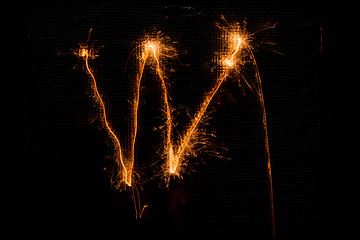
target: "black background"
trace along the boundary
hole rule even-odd
[[[350,229],[352,159],[350,139],[353,91],[349,62],[350,38],[349,13],[347,9],[318,6],[267,4],[262,6],[244,4],[190,5],[127,5],[112,3],[52,4],[31,4],[13,7],[9,12],[8,81],[11,90],[3,89],[9,96],[4,102],[8,107],[7,139],[11,142],[8,150],[8,221],[11,230],[43,232],[61,231],[152,232],[236,232],[240,235],[271,236],[269,197],[258,103],[250,91],[239,89],[236,81],[228,80],[212,102],[210,118],[206,127],[207,132],[217,132],[211,149],[218,149],[223,159],[201,154],[198,159],[190,159],[189,173],[184,175],[182,180],[173,179],[168,189],[157,174],[161,169],[161,161],[158,151],[161,146],[161,136],[157,128],[162,124],[159,83],[148,68],[145,72],[142,91],[140,131],[135,165],[143,188],[140,192],[142,204],[147,204],[141,219],[136,221],[131,191],[117,192],[110,186],[105,168],[111,166],[111,147],[108,143],[106,131],[99,127],[95,108],[89,93],[88,78],[81,62],[70,53],[86,40],[89,29],[93,28],[90,41],[96,41],[95,46],[105,45],[99,52],[99,57],[90,63],[95,70],[100,91],[105,101],[113,129],[121,136],[126,136],[127,130],[131,70],[124,70],[136,40],[148,31],[159,30],[170,37],[179,54],[170,66],[175,70],[167,75],[171,84],[172,105],[178,108],[177,118],[179,132],[186,119],[186,111],[193,113],[201,95],[212,85],[210,66],[214,42],[214,23],[223,14],[228,21],[241,21],[246,18],[248,31],[253,32],[265,26],[277,23],[276,28],[254,35],[255,53],[262,78],[268,121],[274,192],[275,224],[276,236],[330,236],[347,234]],[[265,39],[275,45],[260,44]]]

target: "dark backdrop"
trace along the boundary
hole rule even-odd
[[[105,231],[141,233],[154,231],[175,233],[195,231],[202,232],[236,232],[240,235],[271,236],[269,196],[258,103],[250,91],[239,89],[235,81],[227,81],[211,104],[212,112],[206,128],[207,132],[216,132],[211,149],[218,149],[222,158],[200,154],[198,159],[190,159],[190,170],[181,180],[173,179],[168,189],[156,175],[162,166],[158,151],[162,144],[158,128],[163,122],[159,108],[160,90],[158,82],[149,69],[145,71],[142,91],[140,132],[137,148],[136,170],[140,175],[143,189],[139,191],[142,203],[147,205],[140,220],[136,220],[130,191],[117,192],[110,186],[105,168],[111,167],[111,148],[107,142],[107,135],[96,120],[96,110],[89,94],[88,78],[82,64],[70,52],[86,39],[89,29],[93,28],[90,41],[96,41],[95,46],[104,46],[91,64],[95,70],[100,91],[104,98],[113,129],[122,137],[126,134],[131,71],[124,70],[135,41],[149,30],[159,30],[170,37],[179,54],[171,66],[175,71],[168,74],[171,85],[172,104],[178,108],[177,118],[179,132],[188,112],[193,113],[204,91],[210,87],[211,81],[210,65],[214,40],[214,22],[219,20],[222,13],[229,21],[241,21],[246,18],[248,31],[253,32],[267,25],[277,23],[276,28],[256,35],[254,41],[258,45],[255,50],[263,85],[268,121],[274,192],[275,224],[277,236],[329,236],[346,234],[350,228],[350,187],[352,173],[350,135],[353,89],[348,57],[350,37],[348,10],[318,6],[268,4],[263,6],[232,4],[204,5],[124,5],[112,3],[85,4],[62,4],[54,2],[46,4],[31,4],[13,7],[9,12],[8,81],[11,90],[3,89],[9,96],[4,102],[8,107],[7,139],[10,144],[8,150],[8,222],[14,231]],[[276,45],[260,44],[264,39]]]

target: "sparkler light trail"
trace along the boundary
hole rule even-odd
[[[260,75],[251,43],[251,35],[245,29],[245,21],[242,26],[238,23],[230,24],[223,18],[225,24],[217,24],[220,31],[220,53],[216,60],[217,66],[217,76],[209,91],[205,93],[196,113],[176,142],[172,138],[174,124],[172,115],[173,109],[170,103],[170,98],[164,68],[166,59],[172,58],[177,55],[174,49],[160,32],[145,36],[135,49],[139,49],[137,70],[135,79],[132,85],[133,95],[132,94],[129,127],[129,139],[127,148],[124,154],[119,140],[108,122],[105,105],[98,90],[96,79],[89,63],[89,59],[96,59],[98,50],[93,45],[89,45],[89,40],[92,29],[90,29],[87,42],[79,45],[79,48],[73,51],[74,55],[83,60],[86,72],[91,77],[90,86],[94,100],[97,105],[99,113],[98,117],[102,125],[108,133],[114,148],[114,158],[115,166],[111,180],[112,185],[118,189],[125,185],[131,187],[137,217],[141,217],[145,205],[141,208],[139,193],[134,183],[134,167],[138,129],[140,102],[141,84],[145,67],[149,64],[155,72],[161,86],[161,102],[165,120],[163,130],[164,143],[163,152],[166,160],[163,166],[165,177],[180,176],[186,165],[186,158],[196,152],[194,146],[201,141],[199,127],[204,120],[210,103],[225,81],[232,75],[237,76],[240,86],[244,84],[257,94],[262,120],[262,130],[265,148],[265,156],[267,163],[267,174],[270,191],[270,199],[273,234],[275,234],[274,219],[273,192],[268,134],[264,98]],[[245,78],[245,69],[254,71],[254,81]]]
[[[254,64],[256,77],[257,81],[257,93],[258,99],[260,103],[260,113],[262,117],[262,131],[264,140],[265,150],[265,158],[267,162],[267,173],[268,181],[270,189],[269,193],[270,195],[270,201],[271,215],[272,227],[273,239],[275,236],[275,223],[274,214],[273,193],[273,189],[272,174],[271,170],[270,151],[269,147],[268,130],[267,125],[266,114],[264,98],[260,76],[255,57],[254,56],[252,51],[250,51],[250,57]]]
[[[94,75],[89,65],[89,58],[92,59],[96,58],[98,56],[96,54],[98,50],[95,50],[94,47],[89,45],[89,40],[92,29],[90,29],[88,37],[87,42],[79,45],[79,48],[73,51],[74,55],[75,55],[84,60],[86,71],[90,76],[91,80],[90,85],[93,92],[94,101],[99,104],[98,109],[99,107],[99,114],[98,118],[100,119],[101,123],[106,130],[109,134],[114,147],[114,160],[118,168],[122,170],[117,173],[116,179],[120,179],[124,182],[129,186],[131,186],[131,174],[129,174],[124,162],[123,155],[120,142],[118,138],[114,132],[111,128],[107,119],[107,117],[105,105],[98,90],[96,80]],[[119,181],[112,179],[112,183]]]
[[[141,81],[145,66],[148,56],[148,51],[145,51],[142,56],[141,58],[140,69],[138,73],[137,74],[136,79],[134,84],[132,106],[133,108],[130,115],[131,115],[130,124],[130,143],[128,156],[129,160],[129,168],[132,169],[135,161],[135,147],[138,128],[138,119],[139,105],[140,97]],[[130,182],[131,181],[131,177],[129,177]]]
[[[240,32],[242,36],[246,36],[244,41],[242,55],[238,62],[239,66],[247,64],[253,69],[254,73],[254,81],[248,82],[244,76],[241,72],[241,67],[239,72],[237,72],[239,76],[239,83],[241,87],[241,80],[252,90],[256,93],[257,98],[260,105],[260,113],[262,120],[262,131],[264,142],[265,157],[267,164],[267,175],[269,187],[269,195],[271,215],[272,234],[274,239],[275,235],[274,206],[273,201],[273,188],[271,168],[270,154],[268,134],[266,115],[264,98],[261,79],[259,71],[251,43],[251,37],[256,33],[248,34],[245,28],[246,22],[244,21],[242,26],[238,23],[229,24],[225,19],[223,15],[222,18],[225,24],[224,28],[219,24],[218,26],[225,34],[230,36],[230,40],[233,33]],[[272,28],[275,28],[276,24],[271,26],[261,29],[257,32]],[[233,65],[233,61],[224,60],[225,65]]]
[[[146,36],[141,42],[138,48],[140,48],[139,61],[140,65],[133,88],[134,93],[132,103],[133,107],[131,113],[131,128],[130,132],[131,144],[129,151],[129,162],[134,162],[135,158],[135,147],[137,134],[139,105],[140,95],[141,81],[145,67],[147,62],[150,61],[149,65],[153,67],[160,81],[162,98],[162,106],[165,120],[164,141],[164,152],[166,156],[166,159],[170,159],[172,152],[172,128],[173,124],[172,117],[172,110],[165,77],[163,67],[163,61],[168,58],[172,58],[177,55],[175,50],[168,42],[170,41],[159,32]]]

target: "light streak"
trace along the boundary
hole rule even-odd
[[[141,83],[145,67],[150,57],[154,59],[155,63],[154,66],[156,74],[160,80],[162,92],[162,96],[166,121],[167,130],[166,131],[166,152],[171,152],[171,142],[172,122],[171,109],[169,101],[169,97],[164,75],[161,66],[160,62],[162,57],[172,57],[175,55],[174,50],[171,46],[164,44],[164,37],[159,36],[147,36],[141,43],[137,48],[140,48],[140,55],[139,59],[140,67],[136,75],[135,81],[133,87],[133,95],[131,115],[130,140],[129,156],[127,161],[128,163],[128,169],[130,173],[135,161],[135,151],[137,134],[138,130],[139,114],[139,109],[141,89]]]
[[[254,71],[254,82],[256,83],[250,82],[250,84],[240,72],[239,74],[241,78],[251,90],[255,90],[257,98],[260,105],[260,113],[262,120],[262,133],[264,141],[264,153],[267,165],[267,176],[269,187],[269,198],[271,214],[271,219],[272,231],[273,239],[275,236],[275,223],[274,214],[273,191],[273,187],[271,167],[270,153],[269,144],[268,131],[265,106],[264,96],[262,87],[262,83],[257,63],[250,42],[250,37],[255,34],[255,33],[249,34],[247,33],[245,28],[246,22],[244,22],[242,27],[238,23],[232,24],[228,23],[222,15],[222,19],[226,23],[226,27],[223,28],[219,26],[223,30],[225,31],[225,36],[230,34],[230,39],[234,32],[240,33],[246,40],[243,45],[242,57],[240,59],[242,63],[239,62],[240,65],[249,64]],[[233,61],[230,61],[234,55],[230,59],[225,61],[225,65],[234,66]],[[275,25],[266,27],[257,31],[256,33],[264,30],[273,28],[277,25]]]
[[[134,162],[135,156],[135,148],[138,124],[139,119],[138,115],[139,111],[139,106],[141,82],[144,70],[147,63],[154,69],[156,74],[160,81],[161,87],[161,92],[162,106],[165,120],[164,141],[164,152],[166,156],[166,159],[171,159],[173,149],[172,142],[172,129],[173,125],[172,114],[172,109],[170,103],[170,99],[167,87],[166,78],[163,69],[163,60],[176,56],[176,51],[169,43],[168,45],[169,40],[161,34],[156,32],[152,34],[145,36],[137,48],[140,48],[140,58],[139,56],[140,67],[135,80],[134,87],[133,108],[131,112],[132,115],[131,122],[132,120],[130,133],[131,143],[130,153],[129,154],[130,162]]]
[[[186,151],[191,151],[191,141],[196,134],[198,127],[204,116],[211,101],[220,88],[222,84],[228,76],[230,69],[234,66],[235,62],[236,56],[241,50],[241,46],[245,40],[240,35],[236,34],[233,37],[233,48],[226,58],[225,57],[222,61],[225,66],[225,69],[221,75],[216,79],[215,83],[209,92],[205,94],[204,99],[200,106],[198,111],[195,116],[191,121],[184,134],[180,139],[179,144],[175,147],[176,153],[170,154],[169,167],[169,173],[172,174],[179,175],[181,167],[184,161],[184,156],[186,155]]]
[[[140,98],[141,82],[145,66],[148,56],[148,52],[145,52],[141,59],[140,69],[136,77],[135,84],[134,82],[133,102],[132,104],[133,108],[131,112],[130,127],[130,144],[129,155],[128,159],[129,165],[128,169],[132,172],[135,160],[135,150],[136,140],[138,129],[138,120],[139,106]],[[131,177],[129,177],[129,181],[131,181]]]
[[[161,35],[159,31],[150,35],[146,36],[141,40],[139,45],[135,49],[139,49],[138,60],[139,66],[133,86],[133,96],[131,101],[132,105],[130,116],[130,126],[129,131],[130,145],[128,150],[127,148],[127,168],[126,166],[128,177],[127,182],[131,182],[132,170],[135,162],[136,142],[138,130],[140,104],[141,86],[144,71],[148,62],[153,59],[155,63],[154,65],[151,61],[149,65],[154,67],[156,74],[160,80],[162,92],[162,96],[167,128],[166,133],[166,141],[167,143],[165,147],[167,149],[171,148],[171,139],[172,123],[171,110],[167,88],[163,71],[161,65],[161,60],[165,58],[170,58],[175,56],[175,50],[170,45],[166,44],[166,38]],[[138,188],[135,184],[132,189],[132,193],[135,209],[135,214],[137,218],[141,218],[144,210],[148,205],[141,206]]]
[[[73,52],[76,56],[83,59],[85,63],[86,72],[90,75],[91,81],[90,85],[93,92],[94,101],[99,104],[99,115],[98,117],[106,130],[109,134],[110,138],[114,145],[114,160],[118,168],[122,170],[118,172],[116,177],[117,179],[121,178],[123,182],[124,182],[129,186],[131,186],[131,175],[126,167],[124,162],[122,150],[120,142],[118,138],[110,126],[107,117],[105,105],[99,92],[97,86],[96,79],[89,65],[89,58],[93,59],[97,57],[97,52],[93,47],[88,44],[90,36],[92,29],[90,29],[87,43],[80,44],[78,49]],[[113,184],[119,180],[111,180]]]
[[[251,90],[256,90],[258,100],[260,103],[260,112],[262,119],[262,131],[264,140],[265,154],[265,158],[267,162],[267,175],[270,191],[269,196],[270,200],[271,218],[272,230],[273,238],[275,235],[274,208],[273,199],[273,188],[269,144],[265,106],[264,97],[262,88],[261,79],[256,61],[250,43],[250,34],[247,33],[245,27],[246,21],[242,27],[238,23],[232,24],[228,23],[222,15],[222,19],[226,24],[224,27],[219,25],[218,26],[223,32],[221,39],[223,45],[227,45],[228,51],[222,52],[221,56],[226,55],[220,58],[220,65],[222,72],[209,92],[205,94],[203,102],[201,103],[198,111],[188,125],[184,134],[182,135],[178,144],[168,150],[168,175],[179,175],[181,167],[185,162],[185,156],[189,155],[189,152],[193,151],[191,147],[193,145],[192,141],[196,138],[198,127],[203,119],[209,105],[211,101],[229,75],[236,66],[238,66],[240,70],[238,72],[244,82]],[[251,65],[255,72],[255,79],[256,85],[251,82],[249,83],[241,73],[241,66],[245,65],[246,63]],[[266,29],[275,27],[276,24],[273,26],[265,28]]]
[[[273,239],[275,236],[275,224],[274,213],[273,192],[273,185],[271,167],[270,152],[269,145],[268,132],[267,123],[267,119],[265,107],[264,95],[263,94],[262,83],[257,64],[256,60],[250,48],[249,51],[250,55],[252,62],[253,60],[253,65],[255,69],[256,78],[257,82],[257,93],[258,99],[260,103],[260,112],[262,119],[262,132],[264,140],[265,152],[265,158],[267,162],[267,176],[270,190],[269,193],[271,213],[271,219],[272,229]]]
[[[245,31],[245,27],[241,27],[237,24],[231,25],[226,22],[227,27],[220,27],[225,33],[221,35],[222,44],[226,46],[224,51],[222,50],[219,64],[221,71],[210,90],[204,95],[203,100],[194,116],[190,121],[179,141],[175,145],[172,141],[173,121],[169,95],[162,64],[162,59],[176,56],[172,47],[165,44],[161,36],[153,37],[148,37],[140,44],[141,52],[139,68],[134,83],[131,115],[130,122],[130,145],[127,151],[127,158],[125,162],[119,139],[111,128],[108,121],[104,103],[99,93],[95,77],[89,65],[89,58],[93,59],[97,57],[95,49],[87,43],[79,45],[79,48],[73,51],[73,54],[84,60],[86,71],[91,79],[90,85],[93,92],[95,102],[99,104],[99,119],[109,134],[110,138],[114,145],[114,160],[117,166],[116,177],[110,181],[118,188],[124,183],[128,186],[132,187],[133,175],[133,170],[135,159],[135,149],[138,130],[140,94],[141,90],[141,82],[146,64],[150,58],[154,63],[152,65],[161,83],[162,105],[165,118],[164,151],[166,157],[165,166],[165,176],[175,175],[179,176],[185,163],[186,156],[190,155],[189,152],[196,151],[192,149],[194,139],[198,141],[197,136],[199,125],[203,120],[209,106],[212,100],[226,79],[238,68],[241,69],[237,72],[249,88],[256,91],[258,100],[260,104],[260,109],[262,120],[262,127],[265,149],[265,156],[267,163],[267,175],[270,188],[270,199],[273,235],[275,235],[273,191],[270,155],[265,106],[261,80],[257,64],[250,43],[250,35]],[[139,193],[136,185],[132,190],[136,214],[140,218],[147,204],[141,208]],[[250,64],[254,70],[255,74],[255,83],[247,81],[241,72],[244,64]],[[88,39],[90,38],[91,30],[90,28]]]

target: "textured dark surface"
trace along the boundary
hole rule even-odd
[[[217,138],[213,139],[214,146],[221,146],[229,149],[221,153],[227,160],[201,155],[204,164],[198,159],[192,159],[190,174],[185,174],[182,181],[172,181],[169,189],[164,188],[160,178],[151,178],[160,170],[161,162],[157,153],[161,145],[159,132],[153,130],[162,123],[159,101],[160,87],[150,71],[145,71],[142,93],[141,130],[138,143],[136,169],[144,182],[140,194],[142,203],[148,205],[141,220],[136,220],[130,192],[117,193],[110,187],[104,168],[110,165],[111,148],[107,145],[106,132],[99,128],[93,103],[89,94],[88,79],[81,63],[73,70],[78,61],[70,52],[86,39],[89,29],[93,28],[91,38],[99,46],[103,45],[98,58],[91,62],[96,72],[99,89],[104,98],[111,124],[120,137],[126,134],[131,71],[124,70],[135,41],[147,31],[155,28],[171,38],[180,54],[171,66],[176,70],[170,73],[172,104],[180,108],[178,116],[179,130],[186,119],[185,108],[192,114],[203,93],[209,88],[212,81],[209,67],[212,55],[214,24],[222,14],[230,21],[247,19],[249,32],[253,32],[268,24],[278,23],[275,29],[255,35],[256,55],[263,84],[268,121],[274,192],[275,223],[277,236],[345,235],[349,228],[350,195],[348,182],[351,182],[350,137],[350,122],[352,118],[352,89],[347,57],[349,47],[340,44],[350,39],[347,10],[305,6],[275,5],[252,6],[230,5],[199,6],[92,4],[67,4],[51,3],[43,5],[31,5],[11,9],[8,20],[10,41],[8,79],[10,83],[8,136],[11,146],[8,150],[8,223],[17,231],[90,230],[139,233],[149,231],[182,232],[194,231],[207,232],[236,232],[240,235],[271,236],[268,187],[258,104],[249,91],[242,92],[234,81],[226,82],[211,104],[213,111],[206,130],[216,132]],[[277,45],[260,44],[264,37]],[[265,47],[281,53],[270,52]]]

